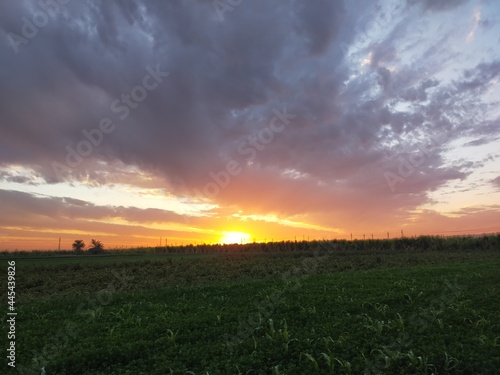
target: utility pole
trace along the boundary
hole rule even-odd
[[[403,238],[404,237],[403,230],[402,228],[401,230],[401,238]]]
[[[352,232],[350,235],[350,236],[352,242]]]
[[[387,232],[387,239],[389,239],[389,232]]]
[[[373,241],[374,237],[373,239],[373,233],[371,236]]]
[[[363,238],[365,241],[365,234],[363,234]]]
[[[61,237],[59,237],[59,242],[58,249],[60,252],[61,241]]]

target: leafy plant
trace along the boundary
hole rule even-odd
[[[75,240],[72,245],[73,251],[76,253],[82,253],[86,245],[85,244],[83,240]]]
[[[102,242],[98,240],[92,239],[91,241],[92,247],[87,250],[90,254],[99,254],[103,252],[104,250],[104,246]]]

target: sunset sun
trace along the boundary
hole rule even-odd
[[[220,243],[226,244],[241,243],[247,243],[251,238],[251,237],[248,233],[240,232],[231,231],[227,232],[222,232],[222,237],[221,235]]]

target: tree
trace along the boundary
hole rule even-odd
[[[72,243],[72,247],[75,253],[81,253],[85,247],[86,246],[83,240],[75,240],[73,244]]]
[[[98,254],[103,252],[104,248],[104,246],[101,241],[93,239],[92,238],[91,245],[92,243],[92,247],[88,249],[88,252],[92,254]]]

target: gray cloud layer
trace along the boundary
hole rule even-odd
[[[27,44],[21,44],[16,55],[6,36],[10,31],[21,35],[22,17],[32,18],[33,11],[39,9],[36,1],[2,2],[0,24],[5,43],[0,50],[0,164],[18,164],[30,167],[50,182],[59,181],[50,163],[65,163],[66,145],[75,148],[83,138],[82,131],[97,128],[102,117],[112,118],[117,130],[105,135],[103,141],[67,178],[79,179],[102,167],[98,162],[122,162],[162,176],[171,192],[190,195],[210,181],[209,172],[221,171],[231,157],[246,167],[216,199],[220,204],[288,215],[309,212],[316,216],[336,211],[339,217],[330,224],[374,218],[381,209],[396,217],[401,210],[410,210],[427,201],[427,193],[454,179],[464,179],[472,169],[466,162],[451,164],[442,158],[448,143],[465,135],[483,139],[499,135],[499,119],[486,117],[487,105],[481,99],[491,81],[500,75],[500,60],[483,62],[471,68],[456,67],[462,73],[452,81],[435,76],[454,55],[444,50],[452,37],[451,33],[421,47],[409,25],[414,19],[461,8],[465,1],[409,1],[387,16],[393,20],[387,32],[368,32],[368,21],[380,12],[377,7],[364,1],[274,2],[244,1],[220,20],[210,1],[72,1],[46,23]],[[243,140],[268,125],[275,108],[281,111],[284,107],[297,117],[265,147],[250,164],[237,148]],[[170,73],[123,121],[111,109],[111,103],[143,82],[147,66],[155,67]],[[388,171],[401,178],[397,168],[424,147],[423,162],[399,184],[397,194],[388,189],[385,175]],[[367,40],[367,47],[352,49],[358,39]],[[360,62],[371,51],[370,63],[361,69]],[[405,52],[413,57],[410,62],[402,59]]]

